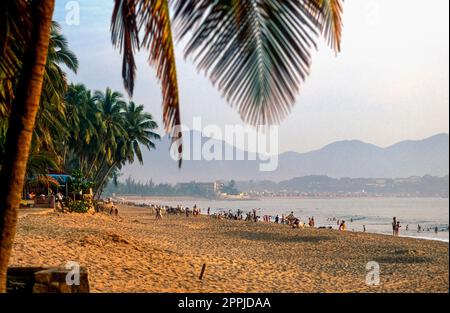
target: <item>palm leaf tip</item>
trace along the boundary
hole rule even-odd
[[[138,50],[140,45],[139,38],[139,31],[137,21],[136,4],[136,0],[116,0],[113,11],[111,25],[111,35],[113,45],[120,50],[123,55],[122,76],[125,89],[130,96],[132,96],[134,91],[134,85],[136,74],[136,64],[134,55],[137,49]]]
[[[181,124],[179,104],[179,96],[175,56],[170,17],[169,12],[169,4],[167,0],[155,1],[121,0],[116,0],[113,12],[111,28],[113,44],[121,49],[124,56],[122,74],[127,92],[132,95],[136,70],[136,66],[134,56],[134,52],[143,48],[149,51],[149,63],[156,68],[157,77],[161,82],[163,106],[163,120],[166,132],[172,135],[173,140],[182,139],[179,135],[174,136],[174,128]],[[141,41],[139,36],[141,32],[143,36]]]
[[[337,53],[341,51],[341,47],[343,24],[342,15],[343,17],[343,8],[344,0],[315,0],[318,7],[319,17],[319,21],[323,36],[324,36],[329,46]]]

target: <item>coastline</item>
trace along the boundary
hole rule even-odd
[[[235,213],[239,208],[244,212],[249,212],[254,208],[262,208],[258,215],[268,215],[272,216],[272,223],[277,214],[286,216],[289,212],[294,211],[294,215],[300,218],[302,222],[307,222],[309,216],[316,217],[316,226],[331,227],[337,229],[336,223],[329,220],[331,218],[347,220],[348,229],[357,232],[363,232],[363,225],[367,226],[366,233],[391,235],[391,220],[393,215],[401,218],[403,227],[400,236],[402,237],[449,242],[448,233],[448,202],[439,204],[439,208],[445,208],[446,213],[439,211],[438,215],[430,215],[434,204],[426,200],[419,206],[420,210],[412,211],[409,206],[419,202],[425,198],[395,198],[401,202],[391,202],[390,198],[339,198],[334,199],[328,198],[313,199],[295,198],[290,199],[280,198],[268,198],[252,201],[246,201],[217,199],[215,200],[202,198],[150,197],[128,197],[117,203],[133,203],[139,206],[146,207],[152,204],[175,207],[179,205],[192,208],[194,204],[203,209],[204,215],[207,207],[211,207],[211,214],[231,211]],[[422,224],[423,231],[418,234],[415,230],[417,224]],[[403,204],[407,208],[402,211],[391,210]],[[439,233],[435,233],[434,228],[438,224],[440,229]],[[441,198],[429,198],[430,201],[441,201]],[[403,229],[409,224],[409,230]]]
[[[204,216],[187,218],[183,216],[166,215],[158,222],[150,211],[138,207],[119,205],[119,217],[102,214],[89,215],[53,213],[22,216],[19,220],[18,230],[10,266],[44,266],[63,265],[69,261],[75,261],[88,268],[93,292],[323,292],[448,292],[449,243],[373,234],[314,229],[296,229],[273,223],[251,223],[240,221],[218,220]],[[381,286],[368,286],[365,280],[367,273],[366,266],[369,261],[379,262],[381,271]],[[198,277],[203,264],[207,264],[204,280],[200,281]]]
[[[214,201],[228,201],[232,202],[237,201],[251,201],[278,200],[333,200],[356,199],[384,199],[382,198],[391,199],[449,199],[449,197],[436,197],[438,196],[429,197],[421,196],[423,197],[414,196],[382,195],[378,196],[374,195],[366,196],[297,196],[287,196],[263,197],[241,198],[210,198],[194,196],[152,196],[126,195],[122,195],[116,194],[114,198],[122,198],[126,201],[130,200],[133,201],[141,200],[150,201],[154,200],[175,201],[199,201],[203,200]]]

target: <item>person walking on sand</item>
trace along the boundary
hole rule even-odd
[[[363,225],[363,232],[366,233],[366,225]]]
[[[208,207],[207,211],[207,215],[210,216],[210,207]]]
[[[61,212],[64,208],[63,200],[63,196],[61,192],[59,190],[58,193],[56,195],[56,204],[59,204],[60,206],[60,207]]]
[[[161,220],[162,218],[162,210],[161,206],[157,206],[156,211],[156,220]]]
[[[339,226],[339,231],[346,231],[346,227],[345,220],[343,220]]]

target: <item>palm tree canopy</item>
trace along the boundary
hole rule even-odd
[[[43,86],[40,106],[33,138],[36,146],[42,146],[56,154],[55,144],[63,140],[69,134],[65,125],[65,118],[66,104],[64,100],[68,87],[67,77],[62,67],[63,65],[72,72],[76,73],[78,69],[78,60],[74,53],[69,49],[67,39],[62,35],[60,25],[53,21],[52,25],[47,62],[45,69]]]
[[[149,150],[155,148],[154,140],[159,140],[160,136],[153,131],[159,127],[153,119],[152,115],[144,112],[144,106],[142,105],[137,106],[132,100],[126,107],[123,113],[124,119],[125,120],[127,136],[125,140],[125,151],[126,155],[125,160],[133,164],[135,155],[141,165],[143,162],[143,158],[141,149],[141,145]]]
[[[171,22],[169,18],[169,9],[173,8],[173,24],[178,39],[187,38],[185,57],[192,57],[200,70],[207,74],[231,105],[238,110],[243,120],[254,125],[279,123],[290,111],[296,100],[301,84],[310,73],[312,51],[316,49],[318,36],[323,35],[328,43],[335,51],[339,53],[342,33],[343,0],[162,0],[115,0],[111,29],[113,44],[123,52],[123,76],[126,89],[131,95],[133,91],[136,67],[133,53],[142,48],[149,50],[151,63],[156,66],[158,75],[162,83],[165,130],[173,130],[180,122],[179,100]]]

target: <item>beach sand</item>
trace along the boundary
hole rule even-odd
[[[91,292],[315,292],[449,292],[449,243],[369,234],[312,229],[292,229],[287,226],[270,223],[251,223],[236,221],[218,220],[206,217],[164,216],[163,220],[158,221],[145,209],[121,206],[119,218],[103,214],[65,214],[61,213],[21,214],[10,266],[63,266],[69,261],[75,261],[88,268]],[[370,286],[366,284],[367,269],[365,264],[374,260],[380,264],[380,286]],[[202,281],[198,278],[204,263],[207,269]]]

